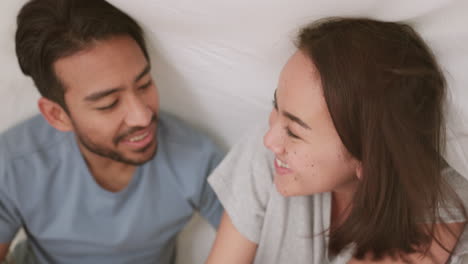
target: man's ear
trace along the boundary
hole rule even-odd
[[[59,104],[48,99],[44,97],[41,97],[38,102],[38,106],[40,111],[49,124],[55,128],[60,131],[64,131],[64,132],[73,130],[72,123],[68,114]]]

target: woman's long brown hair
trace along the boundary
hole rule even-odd
[[[355,245],[355,257],[361,258],[370,252],[375,258],[404,253],[423,252],[429,248],[431,242],[435,237],[432,223],[440,222],[438,208],[448,201],[459,201],[444,181],[441,172],[444,162],[441,156],[444,129],[442,108],[446,87],[445,79],[431,51],[418,34],[408,25],[362,18],[334,18],[320,21],[308,26],[301,31],[297,47],[307,54],[320,73],[324,96],[337,132],[349,153],[362,163],[362,178],[353,199],[349,215],[342,225],[330,231],[330,252],[336,254],[348,246]],[[459,202],[459,209],[466,215]]]

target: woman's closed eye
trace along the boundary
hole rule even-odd
[[[295,134],[287,127],[285,128],[288,135],[289,136],[296,139],[300,139],[300,137]]]

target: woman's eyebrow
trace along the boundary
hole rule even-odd
[[[286,111],[282,111],[282,114],[289,119],[294,122],[298,124],[302,127],[308,130],[312,129],[303,121],[299,118],[292,114]]]

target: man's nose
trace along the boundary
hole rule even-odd
[[[141,99],[137,96],[133,96],[128,102],[128,108],[126,115],[125,122],[128,127],[145,127],[149,125],[151,121],[153,114],[153,110]]]

